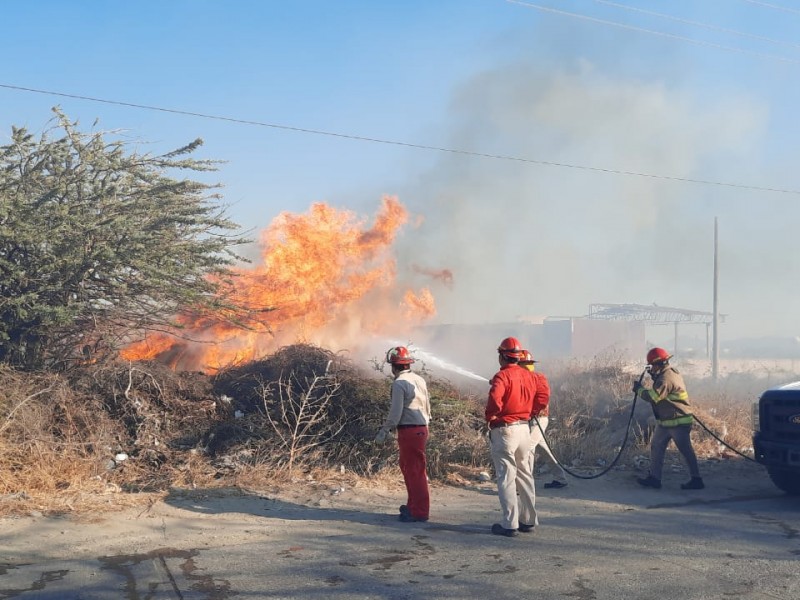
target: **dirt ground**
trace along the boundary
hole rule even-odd
[[[431,520],[426,523],[398,523],[397,508],[406,499],[400,478],[381,487],[349,479],[346,474],[324,482],[307,480],[271,490],[176,490],[160,502],[83,517],[46,517],[36,514],[0,520],[0,598],[80,600],[134,599],[321,598],[512,598],[529,597],[592,600],[627,598],[728,598],[797,600],[800,596],[800,503],[775,489],[759,465],[736,458],[702,462],[707,489],[690,492],[678,489],[687,476],[683,469],[667,470],[662,490],[643,489],[634,482],[635,470],[621,469],[595,480],[570,479],[566,489],[543,490],[544,476],[537,481],[537,503],[541,524],[535,533],[511,539],[490,535],[489,528],[500,516],[494,483],[473,481],[457,486],[433,485]]]

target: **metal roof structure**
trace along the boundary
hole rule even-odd
[[[708,312],[660,306],[655,303],[651,305],[629,304],[604,304],[598,303],[590,305],[590,311],[586,318],[593,319],[620,320],[643,321],[653,324],[694,323],[710,325],[713,321],[713,313]],[[724,321],[725,315],[720,315],[720,319]]]

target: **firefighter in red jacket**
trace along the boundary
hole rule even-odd
[[[549,404],[551,392],[548,380],[544,374],[535,370],[535,363],[537,362],[529,351],[525,350],[519,363],[530,371],[536,382],[536,394],[534,400],[533,418],[531,422],[531,472],[535,475],[535,457],[537,448],[542,448],[555,469],[559,472],[551,482],[545,484],[544,488],[565,488],[567,484],[565,471],[555,458],[544,437],[549,421]]]
[[[681,489],[704,489],[704,482],[700,475],[697,458],[691,443],[690,433],[694,420],[689,402],[689,398],[683,378],[669,363],[671,356],[666,350],[657,347],[651,349],[647,354],[648,371],[652,379],[652,388],[645,387],[638,380],[634,383],[633,390],[636,395],[652,405],[657,424],[651,439],[649,476],[645,478],[637,478],[638,483],[646,487],[661,488],[661,478],[666,449],[670,441],[673,441],[688,465],[691,477],[689,481],[681,485]]]
[[[498,494],[502,513],[502,523],[494,523],[491,530],[493,534],[514,538],[519,532],[532,532],[538,523],[535,507],[535,491],[530,459],[531,439],[529,422],[532,416],[536,385],[529,372],[517,363],[523,355],[523,348],[516,338],[510,337],[503,340],[498,348],[498,357],[500,369],[491,380],[485,412],[485,417],[488,424],[492,458],[497,477]]]

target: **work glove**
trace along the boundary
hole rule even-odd
[[[634,393],[638,395],[640,390],[644,387],[642,383],[638,380],[633,383],[632,390]]]
[[[383,444],[386,440],[388,434],[388,430],[384,428],[381,428],[377,434],[374,441],[379,444]]]

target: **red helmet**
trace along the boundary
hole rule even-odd
[[[386,358],[387,362],[393,365],[409,365],[415,362],[407,348],[403,346],[396,346],[387,351]]]
[[[659,347],[655,347],[650,350],[647,354],[646,359],[648,365],[651,365],[668,361],[672,356],[664,349]]]
[[[527,350],[523,350],[522,357],[517,361],[522,365],[532,364],[539,362],[534,360],[532,354]]]
[[[514,358],[518,359],[522,358],[524,352],[525,352],[521,344],[517,338],[513,337],[508,337],[501,342],[498,348],[498,352],[506,358]]]

